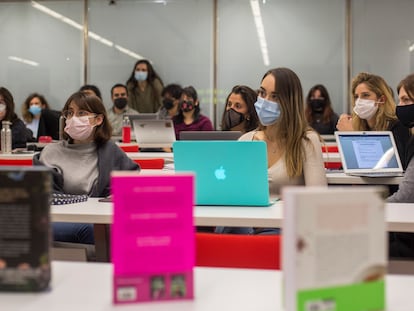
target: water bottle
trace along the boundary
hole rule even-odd
[[[130,143],[131,141],[131,128],[130,121],[128,116],[124,116],[122,126],[122,142],[125,143]]]
[[[7,121],[2,121],[2,126],[1,135],[0,140],[1,138],[1,152],[4,153],[11,153],[12,149],[12,138],[10,126],[11,126],[11,122]]]

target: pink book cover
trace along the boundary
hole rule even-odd
[[[111,177],[114,212],[111,233],[111,256],[113,264],[113,303],[130,303],[147,301],[194,299],[193,282],[193,271],[195,260],[195,232],[193,220],[194,192],[194,176],[189,174],[177,175],[143,176],[130,174],[123,172],[114,172]]]

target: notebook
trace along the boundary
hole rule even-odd
[[[195,180],[195,197],[197,205],[224,205],[247,206],[267,206],[270,204],[267,166],[267,155],[265,142],[259,141],[176,141],[173,145],[174,161],[175,171],[195,172],[196,177]]]
[[[133,130],[135,137],[137,143],[140,148],[146,148],[171,147],[173,142],[176,140],[175,135],[174,126],[172,120],[156,120],[133,120]]]
[[[388,131],[344,132],[337,131],[335,135],[342,164],[345,174],[370,177],[391,177],[403,175],[403,170],[392,132]]]
[[[242,132],[238,131],[181,131],[179,135],[180,135],[180,140],[238,140],[242,134]]]

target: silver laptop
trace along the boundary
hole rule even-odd
[[[393,135],[391,131],[354,131],[344,132],[336,131],[335,135],[340,155],[344,173],[350,175],[372,177],[391,177],[403,175],[403,169]]]
[[[158,148],[171,147],[174,141],[176,140],[175,135],[174,126],[172,120],[156,120],[133,120],[133,130],[135,137],[137,143],[140,148]]]
[[[180,134],[180,140],[238,140],[239,138],[242,134],[242,132],[238,131],[181,131]]]
[[[127,114],[124,116],[128,116],[129,119],[132,126],[133,128],[133,121],[136,120],[151,120],[158,119],[158,114],[156,113],[140,113],[138,114]]]

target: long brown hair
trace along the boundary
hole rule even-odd
[[[295,177],[303,174],[303,164],[305,160],[305,154],[303,142],[310,142],[307,136],[307,132],[313,131],[308,125],[304,111],[303,93],[301,83],[299,77],[291,70],[287,68],[276,68],[270,70],[263,76],[262,81],[269,74],[273,75],[275,79],[275,90],[281,110],[281,114],[277,122],[269,126],[264,129],[266,135],[270,141],[277,141],[280,146],[285,146],[285,163],[287,171],[289,177]]]
[[[378,110],[375,116],[375,124],[373,129],[369,128],[367,120],[360,118],[352,109],[352,123],[353,129],[358,131],[371,130],[381,131],[385,130],[389,130],[390,124],[397,120],[395,112],[395,102],[391,93],[391,89],[382,77],[372,74],[364,72],[361,72],[353,79],[351,88],[352,108],[355,108],[355,100],[354,96],[356,87],[363,83],[368,87],[368,89],[376,94],[377,98],[384,96],[385,102],[378,106]]]

